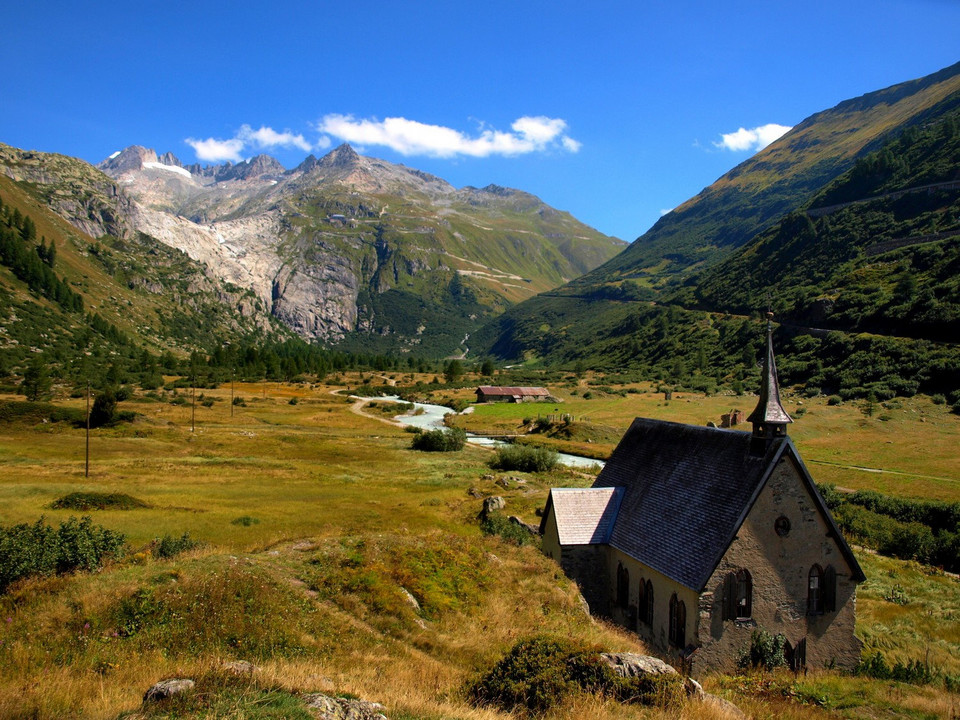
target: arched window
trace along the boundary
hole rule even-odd
[[[682,648],[685,646],[685,631],[686,619],[685,602],[678,600],[676,593],[671,596],[669,608],[669,640],[674,646]]]
[[[811,567],[808,576],[808,587],[807,610],[807,615],[817,615],[822,614],[824,610],[823,583],[823,572],[820,566],[816,564]]]
[[[653,628],[654,606],[654,595],[652,581],[648,579],[646,582],[645,595],[646,604],[644,610],[643,609],[646,624]]]
[[[617,574],[617,584],[616,599],[618,607],[626,608],[629,603],[629,571],[620,563],[618,563]]]
[[[745,569],[739,569],[736,574],[736,587],[737,591],[736,602],[736,619],[748,619],[752,617],[752,578],[749,572]]]
[[[638,587],[638,600],[637,604],[638,612],[638,620],[642,623],[646,623],[646,581],[641,576]]]
[[[823,580],[822,596],[823,600],[823,612],[834,612],[836,609],[836,572],[834,568],[828,565],[824,571]]]
[[[749,571],[745,569],[740,569],[734,572],[730,572],[724,579],[722,599],[722,619],[727,620],[748,619],[752,617],[752,577]]]

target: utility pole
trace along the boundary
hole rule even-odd
[[[90,440],[90,384],[88,379],[86,394],[86,439],[85,462],[85,478],[89,477]]]

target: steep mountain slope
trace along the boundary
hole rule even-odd
[[[139,147],[131,147],[99,164],[135,202],[132,222],[140,230],[186,252],[225,280],[251,290],[278,318],[302,336],[368,349],[415,349],[422,354],[448,354],[486,318],[535,293],[561,284],[612,257],[623,245],[520,191],[497,187],[455,189],[438,177],[361,155],[343,145],[319,160],[312,156],[288,172],[267,155],[243,163],[209,168],[183,167],[175,157]]]
[[[761,234],[740,253],[697,277],[672,299],[687,306],[737,313],[748,312],[756,306],[756,298],[769,294],[774,307],[787,322],[818,327],[956,342],[960,335],[960,108],[917,128],[911,128],[866,157],[822,191],[800,211],[784,217],[778,225]]]
[[[548,364],[582,363],[610,369],[633,369],[666,380],[704,389],[751,382],[758,333],[750,330],[750,316],[770,301],[783,324],[778,334],[784,380],[849,397],[927,392],[951,395],[951,402],[960,401],[960,288],[957,279],[960,268],[960,138],[960,88],[907,118],[900,104],[914,88],[943,88],[944,72],[929,79],[884,91],[891,118],[881,113],[874,93],[840,107],[854,108],[858,103],[874,116],[874,151],[851,161],[847,170],[829,181],[799,192],[788,208],[723,261],[698,272],[688,266],[686,279],[656,292],[636,281],[606,271],[632,252],[633,248],[587,277],[513,308],[474,336],[477,347],[505,358],[537,358]],[[773,189],[774,198],[716,207],[716,215],[744,213],[749,208],[776,206],[780,190]],[[783,147],[771,146],[786,164],[791,143]],[[824,155],[821,164],[837,166],[848,161]],[[687,216],[694,231],[702,229],[696,216]],[[724,190],[714,188],[698,197],[715,196]],[[807,122],[811,135],[823,132]],[[957,66],[948,82],[956,83]],[[855,131],[866,137],[866,126]]]
[[[39,361],[44,368],[63,377],[82,375],[92,380],[113,368],[129,367],[158,376],[157,356],[172,358],[197,350],[209,352],[225,343],[260,343],[292,337],[292,333],[274,320],[253,294],[210,277],[186,255],[124,225],[128,203],[107,178],[83,162],[61,156],[25,153],[0,145],[0,268],[0,377],[13,373],[21,375],[30,361]],[[96,238],[64,220],[57,212],[74,216],[76,224],[88,227]],[[126,233],[127,239],[118,238],[103,231]]]
[[[576,294],[586,287],[634,278],[653,285],[661,284],[665,277],[719,261],[787,213],[800,207],[826,184],[851,167],[857,158],[877,148],[888,138],[960,105],[960,62],[934,74],[843,102],[831,109],[812,115],[770,146],[744,162],[668,214],[616,258],[574,282],[568,292]]]

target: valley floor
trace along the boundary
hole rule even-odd
[[[607,651],[645,651],[635,635],[584,616],[575,588],[537,548],[482,534],[476,519],[484,495],[502,495],[508,512],[533,523],[550,486],[589,485],[591,478],[575,471],[499,476],[486,466],[490,452],[469,446],[455,454],[410,451],[410,433],[351,410],[355,401],[329,393],[333,385],[236,385],[242,405],[230,405],[230,386],[199,392],[192,433],[190,404],[172,405],[170,393],[120,403],[138,414],[135,421],[92,431],[90,477],[84,477],[84,432],[65,423],[0,423],[0,524],[33,523],[42,516],[53,525],[80,514],[126,535],[130,553],[99,572],[21,581],[0,598],[0,718],[115,718],[124,713],[142,713],[141,696],[154,682],[167,677],[195,677],[208,705],[180,713],[180,717],[305,717],[296,693],[327,692],[382,702],[390,718],[494,718],[508,715],[468,704],[465,688],[520,639],[539,634],[570,638]],[[858,631],[870,651],[881,650],[892,660],[926,660],[944,673],[960,676],[960,582],[922,566],[858,552],[868,578],[860,593]],[[923,687],[814,670],[808,677],[761,675],[708,678],[707,689],[730,699],[754,717],[801,718],[907,716],[921,718],[956,716],[960,697],[931,684]],[[652,412],[698,423],[728,409],[731,398],[675,398],[668,406],[651,393],[583,400],[570,394],[561,409],[617,429],[628,415]],[[691,703],[654,710],[587,695],[574,697],[550,712],[550,718],[724,717]],[[854,428],[834,427],[826,406],[806,401],[810,423],[796,441],[808,460],[836,461],[840,440],[861,437]],[[948,477],[954,457],[956,425],[915,422],[907,405],[897,433],[906,440],[930,433],[945,442],[916,464],[918,474]],[[54,500],[76,491],[128,494],[148,505],[135,510],[52,510]],[[870,455],[885,443],[867,427],[846,464],[898,468],[914,466],[908,450]],[[261,669],[252,679],[229,679],[220,669],[224,661],[249,660]],[[157,554],[158,540],[184,540],[201,543],[169,558]],[[948,484],[930,480],[931,494],[953,498]],[[902,416],[894,410],[894,420],[876,422],[880,438]]]

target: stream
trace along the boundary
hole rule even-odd
[[[423,410],[420,414],[406,414],[395,416],[394,420],[404,425],[417,427],[425,430],[444,429],[443,416],[455,412],[446,406],[421,403],[414,403],[415,410]],[[559,462],[567,466],[579,468],[604,467],[604,461],[565,453],[557,453]],[[467,433],[467,441],[473,444],[494,447],[509,444],[503,441],[478,435]],[[374,399],[378,400],[402,403],[406,402],[395,396],[382,396]],[[469,408],[464,412],[471,412],[473,408]]]

